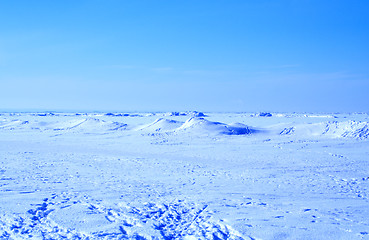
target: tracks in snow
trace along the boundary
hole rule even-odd
[[[100,201],[92,200],[87,195],[81,196],[68,194],[64,193],[59,195],[54,194],[49,198],[45,198],[39,203],[33,205],[26,213],[16,216],[0,216],[0,239],[7,239],[127,239],[244,239],[240,234],[225,224],[213,218],[213,213],[208,209],[208,205],[191,203],[181,200],[176,200],[172,202],[162,203],[126,203],[122,202],[112,207],[106,206]]]

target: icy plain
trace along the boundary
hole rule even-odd
[[[183,113],[138,113],[134,114],[100,113],[0,113],[0,239],[369,239],[369,130],[369,116],[365,114],[288,114],[210,113],[187,112]]]

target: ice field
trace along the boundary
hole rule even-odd
[[[172,113],[0,113],[0,239],[369,239],[369,114],[353,114],[221,113],[176,112]]]

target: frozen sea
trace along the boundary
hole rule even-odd
[[[369,239],[369,115],[357,113],[348,114],[278,113],[269,114],[176,112],[172,113],[0,113],[0,239],[347,239]]]

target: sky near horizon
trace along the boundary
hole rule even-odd
[[[183,111],[187,110],[214,111],[347,112],[369,112],[369,1],[363,0],[256,0],[214,0],[194,1],[145,0],[139,1],[102,0],[28,1],[0,1],[0,110],[145,111]]]

